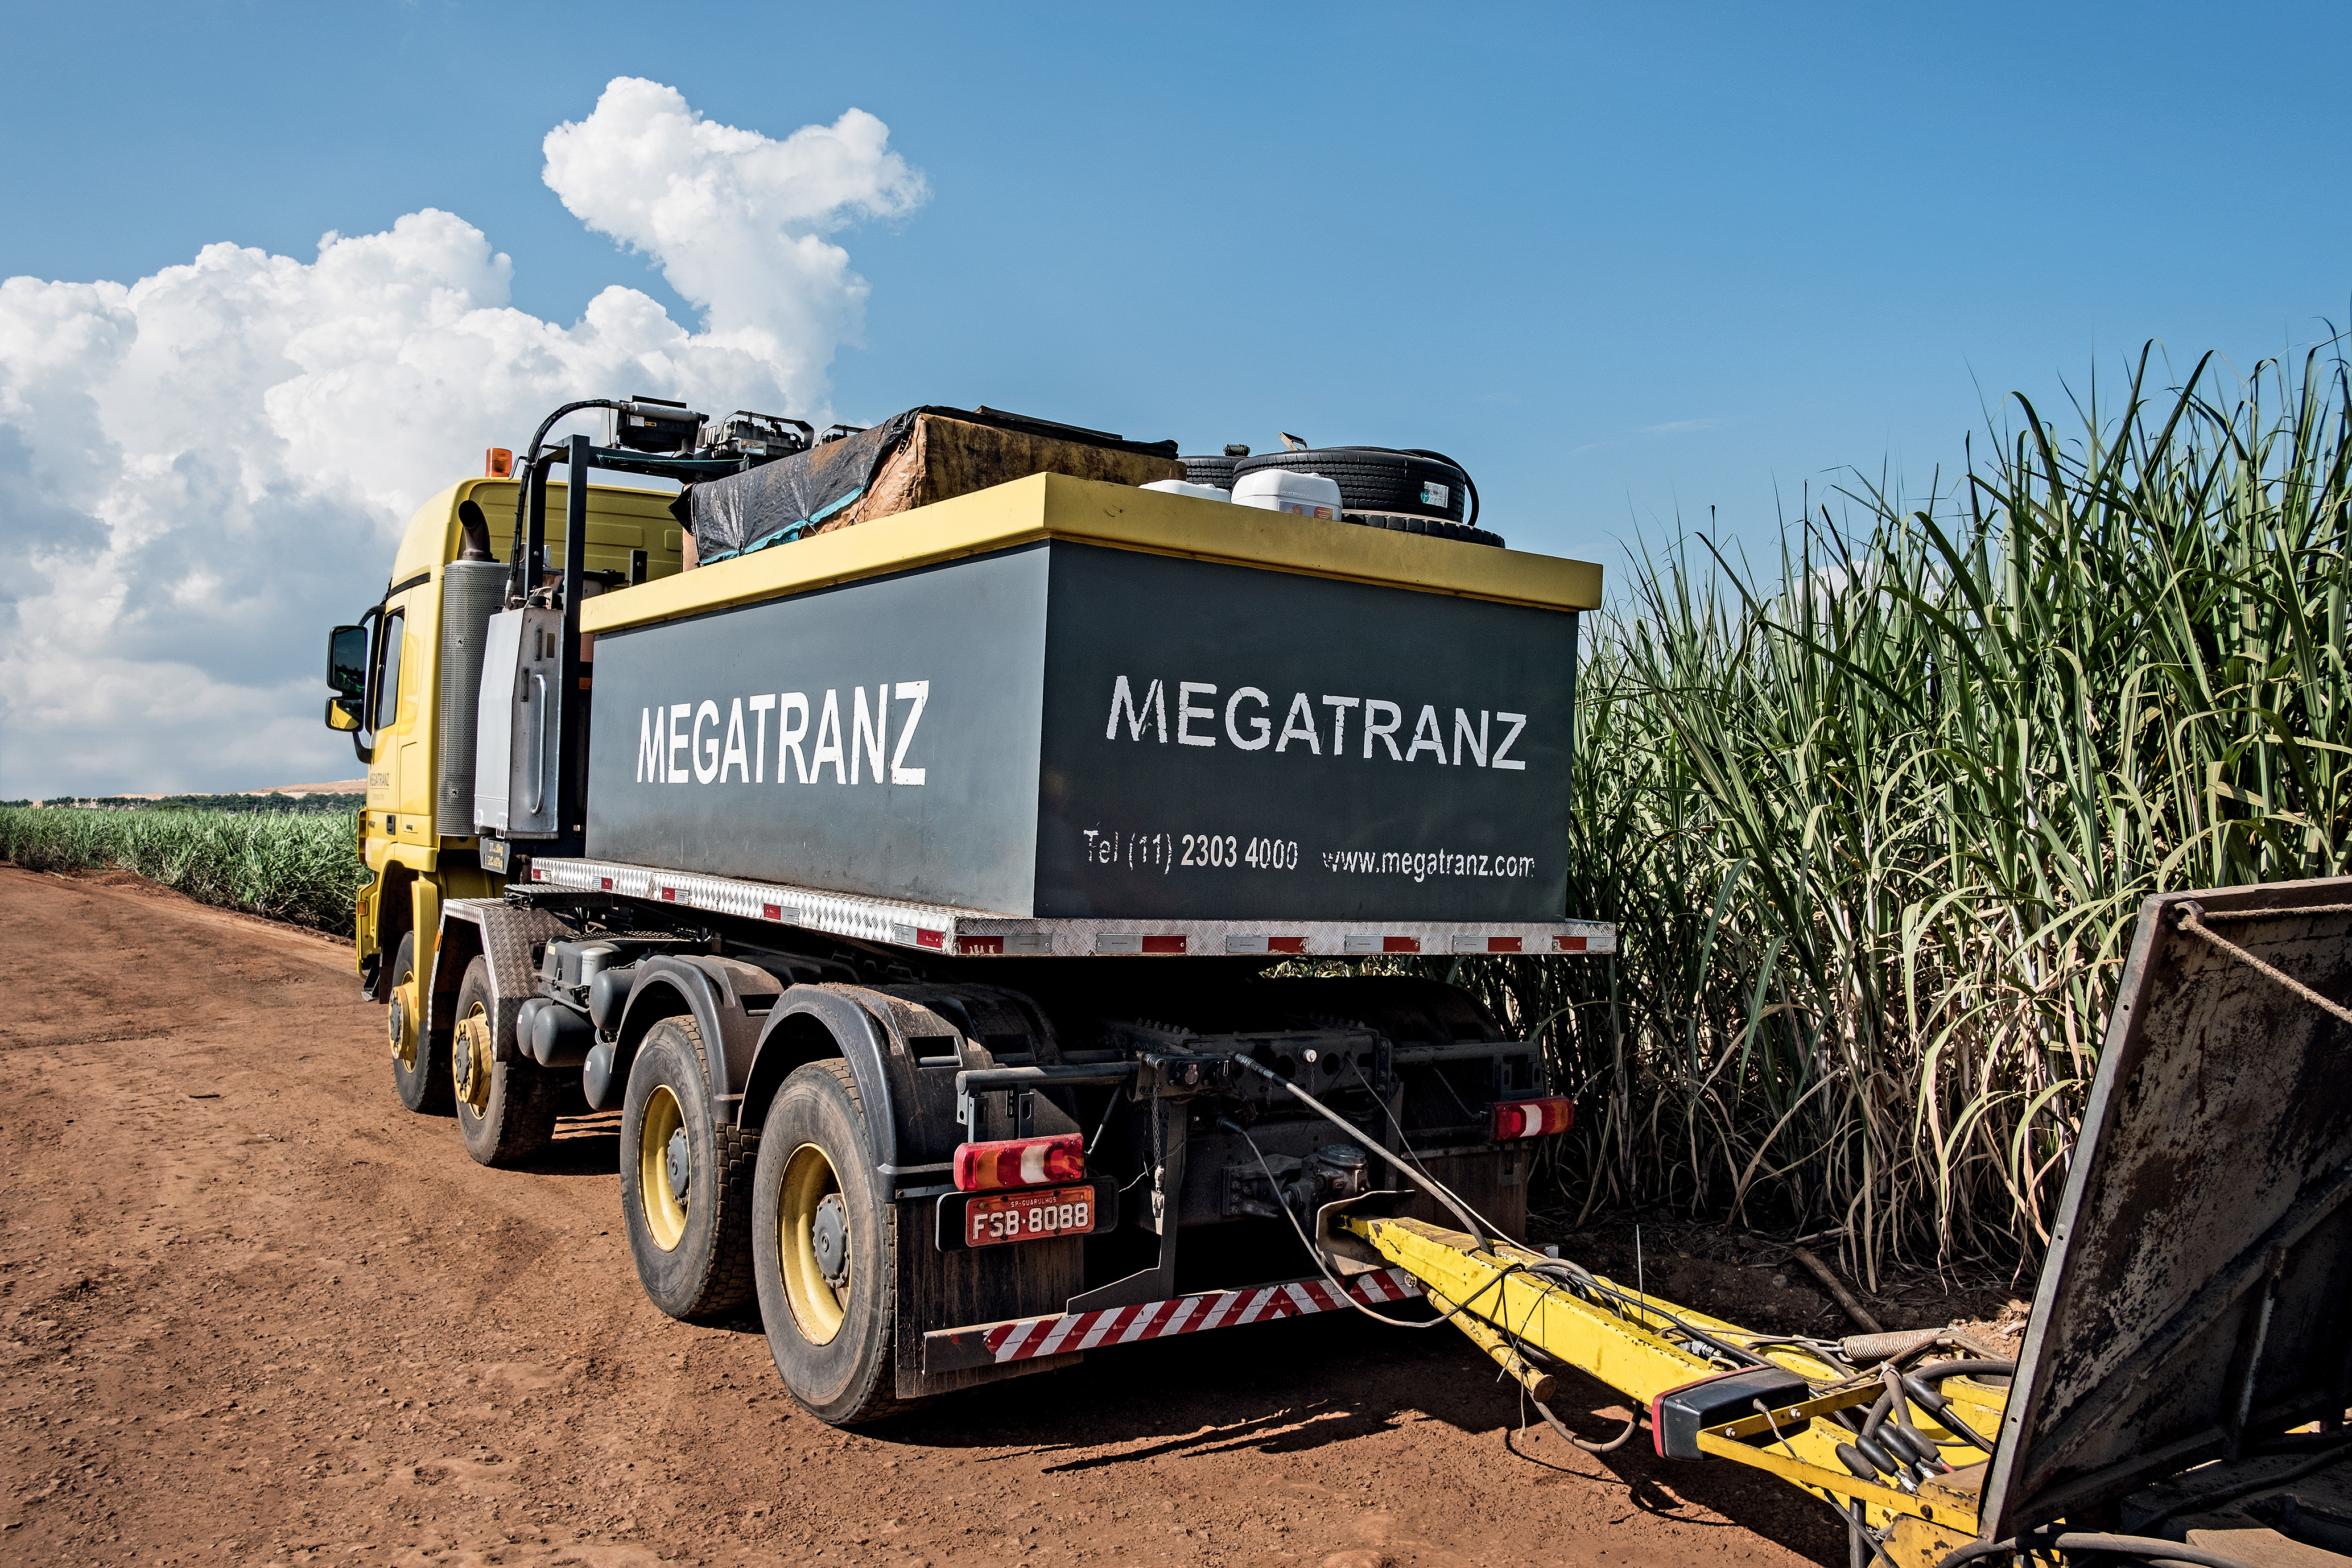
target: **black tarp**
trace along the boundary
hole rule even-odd
[[[798,540],[857,503],[921,416],[929,416],[1139,454],[1175,458],[1175,442],[1139,443],[1110,434],[985,408],[967,410],[926,405],[849,436],[726,478],[696,485],[681,499],[681,513],[689,512],[698,561],[708,563]]]

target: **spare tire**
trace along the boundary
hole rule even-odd
[[[1506,547],[1506,542],[1502,536],[1487,531],[1438,518],[1410,514],[1346,511],[1342,520],[1350,523],[1496,547]]]
[[[1230,490],[1234,483],[1235,464],[1243,459],[1234,457],[1217,455],[1213,456],[1185,456],[1179,458],[1183,467],[1186,482]]]
[[[1439,517],[1455,523],[1475,525],[1478,512],[1475,488],[1463,466],[1437,452],[1368,447],[1335,447],[1265,453],[1239,459],[1233,469],[1235,479],[1260,469],[1274,468],[1315,472],[1335,480],[1340,488],[1343,511],[1371,514]]]

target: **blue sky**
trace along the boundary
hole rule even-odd
[[[492,7],[428,2],[402,5],[17,7],[9,23],[0,276],[133,281],[225,239],[308,262],[325,231],[373,235],[424,207],[456,213],[513,259],[512,305],[567,323],[608,283],[640,289],[688,325],[698,316],[652,262],[583,226],[541,178],[547,132],[586,117],[616,75],[665,82],[710,121],[780,137],[857,107],[887,123],[889,147],[929,183],[921,205],[832,231],[870,288],[861,336],[833,361],[832,408],[858,423],[917,404],[990,404],[1205,449],[1294,430],[1315,441],[1439,447],[1466,463],[1512,544],[1602,561],[1707,519],[1753,546],[1769,542],[1776,510],[1850,465],[1923,482],[2011,388],[2047,402],[2156,337],[2184,363],[2213,348],[2242,365],[2318,341],[2352,302],[2346,7]],[[0,754],[0,793],[39,781]]]

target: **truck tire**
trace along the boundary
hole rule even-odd
[[[1423,515],[1350,511],[1343,511],[1343,521],[1354,524],[1504,548],[1507,542],[1503,537],[1489,531]]]
[[[458,992],[449,1059],[460,1134],[469,1155],[480,1164],[506,1169],[524,1163],[543,1150],[553,1133],[560,1084],[554,1077],[529,1060],[496,1061],[493,1057],[493,1027],[497,1003],[486,959],[478,955],[467,966]]]
[[[897,1205],[879,1189],[865,1112],[847,1063],[836,1058],[804,1065],[789,1076],[772,1103],[761,1132],[753,1185],[752,1239],[758,1293],[771,1352],[788,1392],[803,1410],[840,1427],[878,1420],[918,1404],[895,1398]]]
[[[1183,477],[1186,482],[1231,490],[1234,477],[1234,465],[1240,459],[1228,456],[1190,456],[1178,458],[1185,469]]]
[[[415,1113],[447,1115],[456,1102],[451,1081],[448,1036],[433,1036],[423,981],[416,972],[415,932],[404,933],[389,969],[391,986],[387,1016],[387,1029],[395,1091],[403,1104]]]
[[[659,1020],[646,1035],[635,1054],[625,1091],[620,1138],[622,1207],[630,1247],[643,1288],[652,1302],[674,1319],[707,1322],[730,1315],[751,1300],[751,1186],[758,1138],[714,1119],[705,1051],[697,1025],[689,1016]]]
[[[1264,453],[1238,459],[1233,471],[1235,483],[1254,472],[1273,468],[1318,473],[1339,485],[1343,511],[1439,517],[1454,523],[1475,526],[1478,502],[1475,485],[1462,466],[1442,454],[1422,449],[1402,450],[1370,447],[1333,447]],[[1444,501],[1431,500],[1433,484],[1444,487]]]

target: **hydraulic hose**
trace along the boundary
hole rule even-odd
[[[1969,1375],[2014,1375],[2017,1364],[2012,1361],[1964,1360],[1925,1364],[1914,1372],[1901,1374],[1902,1387],[1910,1399],[1930,1413],[1937,1422],[1990,1457],[1994,1451],[1994,1442],[1977,1432],[1953,1412],[1952,1403],[1936,1385],[1948,1377]]]
[[[2257,1491],[2284,1487],[2352,1457],[2352,1439],[2346,1440],[2309,1460],[2284,1472],[2261,1478],[2257,1480],[2183,1500],[2142,1521],[2141,1529],[2150,1529],[2189,1509],[2209,1510]]]
[[[1938,1447],[1916,1428],[1909,1420],[1907,1390],[1899,1373],[1890,1365],[1881,1369],[1892,1426],[1923,1479],[1951,1468],[1942,1460]]]
[[[538,585],[521,581],[528,500],[531,488],[533,468],[538,460],[543,438],[554,424],[570,414],[590,408],[615,409],[620,405],[609,399],[584,399],[565,404],[548,416],[533,434],[521,464],[510,550],[510,592],[525,597]]]
[[[2201,1568],[2254,1568],[2244,1559],[2156,1537],[2085,1532],[2068,1532],[2053,1535],[2028,1535],[1994,1542],[1976,1542],[1942,1557],[1936,1568],[1958,1568],[1992,1558],[2013,1557],[2023,1552],[2054,1551],[2070,1553],[2106,1552],[2126,1555],[2162,1563],[2187,1563]]]

